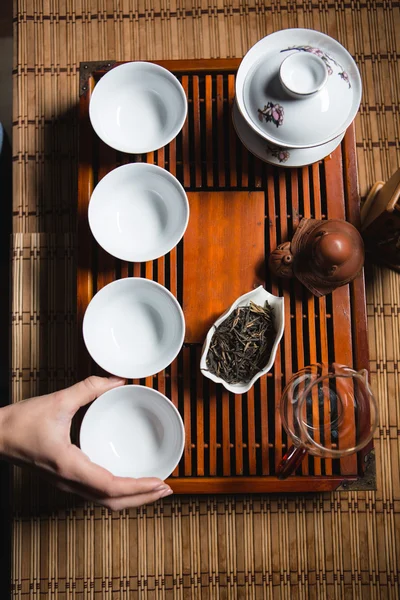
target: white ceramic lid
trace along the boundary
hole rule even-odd
[[[339,42],[321,32],[305,29],[289,29],[276,32],[262,39],[250,49],[241,62],[236,79],[236,98],[239,110],[250,126],[260,135],[272,143],[289,148],[304,148],[325,144],[342,134],[354,119],[360,105],[362,86],[358,69],[351,55]]]

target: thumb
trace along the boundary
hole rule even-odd
[[[62,391],[63,398],[68,404],[69,408],[76,410],[92,401],[109,390],[124,385],[125,380],[121,378],[112,376],[108,378],[106,377],[90,376],[84,380]]]

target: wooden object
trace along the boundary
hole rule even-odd
[[[400,167],[386,183],[380,181],[375,183],[368,195],[362,209],[362,233],[367,249],[374,260],[377,260],[400,272]]]
[[[336,290],[330,296],[316,299],[296,282],[278,284],[271,280],[265,261],[273,248],[290,238],[302,217],[347,219],[355,225],[359,225],[359,206],[355,154],[354,127],[350,127],[341,145],[330,157],[319,163],[302,169],[284,170],[270,167],[254,157],[242,146],[233,129],[231,115],[235,76],[239,60],[159,61],[181,80],[189,101],[188,119],[180,135],[166,147],[156,152],[141,156],[124,155],[106,147],[91,130],[88,115],[90,96],[96,82],[111,65],[81,65],[79,193],[78,202],[78,276],[77,287],[79,328],[86,307],[93,294],[110,280],[133,275],[152,278],[172,291],[184,307],[188,323],[186,343],[176,361],[162,373],[140,382],[155,387],[170,397],[182,414],[186,430],[186,444],[182,461],[169,481],[176,493],[228,493],[329,491],[340,487],[375,487],[374,477],[363,480],[364,466],[372,444],[357,456],[331,461],[307,456],[297,475],[280,482],[274,472],[287,448],[278,410],[280,397],[285,383],[293,372],[314,361],[341,362],[357,369],[369,367],[363,273],[350,284]],[[147,264],[128,264],[114,259],[101,250],[91,236],[87,222],[87,208],[91,192],[98,179],[118,165],[137,160],[155,162],[177,176],[188,192],[192,209],[188,231],[179,245],[166,256]],[[199,371],[202,337],[212,319],[231,304],[233,299],[260,281],[273,293],[285,298],[285,333],[272,371],[243,396],[234,396],[204,378]],[[90,359],[78,332],[81,376],[99,371]],[[210,288],[211,283],[217,286],[215,295]]]
[[[261,266],[264,260],[264,192],[219,191],[207,192],[189,192],[190,219],[183,243],[183,306],[186,322],[186,342],[202,344],[209,329],[217,318],[240,296],[259,285],[260,280],[257,276],[257,268]],[[248,236],[249,229],[252,233],[250,243]]]

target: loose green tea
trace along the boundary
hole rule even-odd
[[[276,334],[273,318],[273,309],[266,301],[264,308],[251,302],[249,306],[239,307],[232,312],[230,316],[217,327],[212,337],[209,350],[206,359],[206,365],[210,372],[223,379],[229,384],[246,383],[267,364]]]

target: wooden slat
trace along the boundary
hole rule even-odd
[[[296,342],[297,370],[301,370],[305,366],[304,349],[304,322],[302,298],[303,294],[303,287],[298,280],[294,280],[295,306],[295,312],[294,316],[295,320]],[[301,177],[302,183],[304,183],[304,169],[302,169],[297,171],[296,176],[292,182],[292,200],[294,217],[293,230],[297,226],[304,214],[300,214],[300,202],[298,184],[299,186],[299,173]],[[301,470],[303,475],[308,475],[308,456],[302,462]],[[288,446],[290,442],[288,439]]]
[[[369,353],[368,346],[368,335],[365,292],[364,272],[350,284],[352,299],[353,340],[355,359],[355,365],[357,369],[365,368],[368,369],[369,365],[368,357]],[[343,142],[343,161],[345,177],[345,195],[347,219],[357,228],[360,226],[360,198],[358,189],[357,180],[352,174],[357,171],[355,143],[355,129],[353,123],[349,128]]]
[[[231,452],[230,443],[230,419],[229,408],[230,404],[229,393],[224,389],[222,392],[222,449],[223,471],[223,475],[227,476],[231,474],[231,465],[230,456]]]
[[[369,369],[368,327],[367,322],[366,299],[364,271],[350,284],[350,289],[352,312],[352,323],[354,362],[355,369]],[[345,179],[345,197],[347,218],[355,227],[360,228],[360,198],[357,179],[352,176],[353,172],[357,172],[357,166],[355,136],[355,128],[354,121],[347,131],[342,144],[343,152],[343,160]],[[373,446],[372,440],[368,445],[359,452],[359,463],[361,471],[363,472],[366,464],[364,458],[371,450]],[[369,419],[369,412],[366,411],[365,417]]]
[[[234,58],[224,58],[222,59],[185,59],[163,60],[150,60],[147,62],[153,62],[160,65],[176,74],[189,73],[200,73],[203,75],[208,73],[231,72],[236,72],[242,59]],[[100,67],[95,72],[96,80],[106,73],[107,69]],[[112,66],[114,67],[125,63],[122,61],[115,61]]]
[[[180,494],[241,494],[274,493],[278,489],[283,493],[306,493],[311,491],[318,492],[327,492],[336,490],[343,482],[343,476],[323,477],[317,478],[313,476],[291,477],[285,480],[279,480],[276,476],[262,477],[254,477],[242,476],[240,477],[207,477],[171,479],[166,481],[173,487],[175,493]],[[356,476],[348,476],[345,481],[351,482],[357,480]]]
[[[247,393],[247,439],[248,437],[247,449],[249,465],[249,475],[256,475],[256,451],[255,428],[255,417],[254,394],[254,385]]]
[[[152,61],[175,73],[193,73],[191,72],[204,74],[209,73],[218,73],[228,71],[232,71],[236,72],[242,59],[234,58],[223,59],[193,59]]]
[[[101,288],[115,280],[115,258],[96,244],[97,260],[97,289],[100,290]],[[116,152],[107,145],[103,143],[99,143],[99,156],[98,181],[101,181],[112,169],[116,162]]]
[[[121,278],[129,277],[128,276],[128,263],[124,262],[121,262]]]
[[[149,261],[145,263],[145,278],[151,280],[153,279],[153,261]],[[154,381],[154,380],[153,376],[148,376],[150,377],[145,378],[145,385],[149,387],[153,387]]]
[[[189,139],[189,113],[182,128],[182,144],[183,166],[183,183],[184,187],[190,187],[190,168]],[[189,99],[189,77],[186,75],[182,77],[182,86],[186,95]]]
[[[206,129],[206,179],[207,187],[213,187],[214,183],[213,166],[213,134],[214,136],[212,117],[213,110],[212,89],[212,79],[211,75],[205,75],[205,107],[206,121],[205,125]]]
[[[315,209],[314,216],[315,219],[319,219],[326,218],[322,211],[321,200],[321,186],[319,168],[320,163],[314,163],[311,168],[312,174],[312,181],[314,200],[314,205]]]
[[[175,359],[172,363],[170,367],[170,376],[171,390],[171,394],[170,398],[175,407],[178,408],[178,391],[179,387],[178,374],[178,359]],[[179,474],[179,466],[178,464],[173,473],[173,477],[177,477]]]
[[[165,168],[165,147],[161,147],[157,152],[157,157],[156,164],[162,168]]]
[[[176,138],[174,138],[169,145],[169,169],[170,173],[176,176]]]
[[[163,256],[157,259],[157,282],[161,285],[165,285],[165,257]],[[157,163],[159,167],[165,168],[165,150],[166,149],[162,148],[158,150],[157,157]]]
[[[242,422],[242,395],[235,395],[235,463],[236,467],[235,471],[237,475],[243,475],[243,445]]]
[[[197,394],[196,399],[196,445],[197,467],[197,476],[204,476],[204,408],[203,385],[203,377],[200,373],[198,365],[200,364],[201,348],[197,346],[196,351],[196,383],[197,381],[196,390]]]
[[[209,438],[208,442],[209,456],[209,471],[210,475],[216,475],[217,469],[217,408],[216,389],[216,385],[212,382],[210,382],[209,391]]]
[[[279,221],[280,233],[280,239],[281,243],[288,241],[290,239],[288,219],[287,216],[287,194],[285,172],[286,171],[280,170],[279,175],[279,205],[280,217]],[[285,314],[285,367],[284,371],[286,379],[291,375],[291,346],[290,299],[290,290],[288,282],[282,282],[283,292],[284,292]],[[292,202],[292,207],[298,205],[298,201],[295,197]],[[298,194],[297,188],[293,195]]]
[[[184,384],[184,390],[183,394],[184,400],[183,415],[182,415],[185,425],[185,430],[186,434],[185,437],[184,458],[183,456],[184,464],[184,473],[186,477],[192,475],[192,450],[191,446],[192,442],[191,435],[191,384],[190,361],[190,347],[184,347],[183,352],[183,362]]]
[[[241,179],[241,186],[243,187],[247,187],[248,185],[248,172],[249,158],[249,154],[247,148],[243,145],[241,143],[241,172],[242,170]]]
[[[236,155],[236,151],[237,135],[234,129],[232,117],[232,110],[235,94],[235,79],[234,75],[228,75],[228,93],[230,116],[229,123],[230,121],[229,130],[229,153],[230,187],[237,187],[237,174]]]
[[[216,76],[217,84],[216,106],[217,112],[217,127],[218,133],[217,137],[218,149],[218,183],[219,187],[224,187],[226,181],[225,174],[225,170],[224,133],[224,98],[223,79],[223,75],[221,74]]]
[[[324,296],[318,299],[318,310],[319,318],[318,322],[320,339],[320,348],[321,362],[326,365],[329,363],[328,350],[327,316],[326,313],[326,298]],[[318,219],[327,218],[322,211],[321,200],[320,174],[319,171],[319,163],[315,163],[312,167],[312,174],[313,188],[315,207],[315,218]],[[323,419],[324,423],[330,423],[330,403],[325,401],[323,409]],[[332,459],[328,458],[324,460],[325,475],[332,475]],[[332,445],[330,438],[324,440],[324,446],[328,448]]]
[[[177,294],[177,251],[175,247],[169,254],[170,260],[170,284],[169,288],[172,293],[176,298]],[[170,368],[171,376],[171,398],[170,398],[174,405],[178,408],[178,359],[175,359],[172,363]],[[173,474],[174,476],[178,474],[179,466],[177,466]]]
[[[309,364],[313,364],[317,363],[316,333],[315,324],[315,317],[314,296],[308,292],[307,299],[308,327],[309,349]],[[309,169],[306,167],[302,169],[303,196],[304,208],[304,218],[312,218],[311,200],[309,176]],[[314,435],[316,443],[320,443],[320,436],[318,428],[319,420],[319,410],[318,391],[315,387],[312,391],[312,422],[314,429]],[[314,472],[315,475],[321,475],[321,458],[313,456]],[[314,204],[316,202],[314,197]],[[304,459],[303,464],[306,462]]]
[[[285,381],[285,386],[292,374],[292,346],[291,323],[290,286],[288,282],[284,282],[282,286],[284,299],[285,324],[284,335],[284,363],[283,370]],[[290,239],[288,221],[286,217],[287,209],[287,195],[285,171],[280,169],[278,177],[279,179],[279,207],[280,217],[279,221],[280,233],[280,242],[285,242]],[[295,189],[291,189],[292,195],[292,211],[297,214],[298,206],[298,189],[296,185]],[[288,416],[290,422],[292,418],[292,407],[289,403],[289,412]],[[297,180],[297,172],[293,172],[296,174],[296,182]]]
[[[273,173],[272,168],[268,167],[267,172],[267,186],[268,208],[268,216],[269,230],[268,234],[269,240],[269,252],[273,251],[277,246],[276,225],[275,193]],[[280,347],[278,347],[274,368],[274,391],[275,415],[279,415],[279,407],[282,389],[281,382],[281,354]],[[279,418],[275,418],[275,438],[274,442],[275,456],[275,468],[276,470],[282,458],[282,426]],[[271,291],[274,295],[278,295],[278,286],[274,280],[271,286]]]
[[[100,290],[108,284],[115,280],[115,262],[112,256],[110,256],[107,252],[100,248],[98,248],[98,265],[99,267],[97,277],[97,290]]]
[[[261,427],[261,451],[262,473],[264,475],[269,475],[269,439],[268,426],[269,422],[268,413],[268,403],[273,399],[268,398],[267,389],[267,378],[263,376],[260,379],[260,405]]]
[[[175,246],[169,254],[170,272],[170,276],[169,289],[174,296],[177,297],[177,251]],[[178,409],[178,359],[175,359],[172,363],[170,367],[171,395],[170,399]],[[169,171],[176,177],[177,160],[176,159],[176,137],[169,145]],[[178,476],[179,470],[179,464],[173,472],[174,477]]]
[[[193,78],[193,120],[194,142],[195,177],[195,184],[196,188],[202,187],[202,173],[201,169],[202,165],[201,142],[201,124],[200,101],[199,76],[195,75]]]
[[[290,300],[290,284],[287,280],[282,283],[284,301],[285,319],[284,348],[284,361],[283,370],[286,386],[293,373],[292,360],[292,320]],[[279,170],[279,209],[281,217],[279,220],[280,228],[280,238],[282,243],[290,240],[291,236],[289,229],[288,219],[284,218],[287,211],[287,194],[289,191],[286,186],[286,182],[285,171]],[[297,171],[293,170],[291,178],[290,191],[292,202],[291,210],[292,226],[293,230],[298,225],[299,193],[298,186]],[[293,423],[293,408],[290,402],[288,408],[288,419],[289,423]],[[288,445],[292,444],[289,439]]]
[[[77,251],[77,315],[79,332],[78,337],[80,360],[78,361],[79,377],[84,379],[90,372],[90,358],[86,350],[81,333],[82,320],[87,306],[93,296],[92,259],[92,243],[87,223],[87,212],[89,200],[94,186],[94,176],[92,159],[93,147],[93,133],[89,119],[89,106],[91,94],[94,88],[94,79],[90,78],[88,84],[88,91],[80,98],[79,115],[80,121],[81,141],[79,153],[80,169],[78,184],[77,223],[78,246]]]
[[[285,310],[285,330],[284,334],[285,348],[285,385],[287,385],[293,374],[296,369],[294,365],[293,351],[293,347],[297,338],[297,334],[294,341],[292,338],[292,320],[296,317],[292,313],[292,309],[290,299],[290,285],[288,281],[286,286],[284,286]],[[290,240],[300,220],[299,213],[299,198],[298,175],[298,170],[294,169],[291,173],[290,189],[291,201],[291,215],[292,225],[290,235]],[[289,403],[288,410],[288,421],[293,427],[293,406]],[[291,443],[289,438],[287,445],[287,451]],[[284,237],[282,241],[287,241]]]
[[[163,256],[157,259],[157,282],[161,285],[165,285],[165,257]],[[164,394],[166,393],[166,387],[165,370],[158,374],[157,379],[157,387],[160,392]],[[165,169],[165,148],[160,148],[157,153],[157,165]]]
[[[336,361],[351,367],[353,363],[352,348],[350,295],[349,284],[333,290],[332,297],[333,310],[334,350]],[[342,171],[342,161],[341,146],[332,155],[331,160],[325,160],[326,189],[328,204],[328,218],[345,219],[344,191],[342,178],[337,176],[337,173]],[[342,444],[347,445],[355,442],[355,434],[354,411],[346,410],[344,418],[345,422],[352,421],[354,424],[352,430],[348,429],[345,436],[339,427],[339,449]],[[342,474],[352,474],[357,472],[357,458],[355,454],[340,459],[340,469]]]

